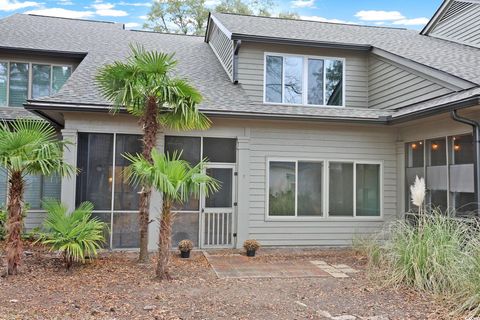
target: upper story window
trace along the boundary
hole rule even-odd
[[[0,61],[0,106],[22,106],[28,98],[33,99],[52,95],[58,91],[65,83],[70,76],[72,70],[71,66],[65,65],[38,64],[27,62],[8,62]]]
[[[338,58],[327,58],[311,56],[301,56],[269,53],[265,55],[265,76],[264,101],[268,103],[276,103],[310,105],[339,106],[344,106],[344,59]]]

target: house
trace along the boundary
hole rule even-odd
[[[111,226],[109,245],[113,250],[138,247],[138,191],[126,183],[121,170],[128,165],[121,153],[139,151],[140,130],[134,117],[124,113],[113,115],[93,79],[101,66],[129,56],[129,44],[138,43],[147,48],[176,54],[179,74],[189,79],[203,93],[204,101],[199,107],[214,123],[207,131],[177,132],[163,129],[158,140],[159,149],[167,151],[184,149],[183,157],[192,163],[208,156],[208,173],[222,182],[222,190],[207,199],[192,199],[177,211],[173,241],[189,238],[199,247],[240,247],[244,239],[256,238],[265,246],[350,246],[353,237],[376,233],[392,220],[411,210],[408,187],[418,175],[426,178],[428,204],[456,210],[457,215],[477,213],[478,185],[480,98],[480,1],[446,0],[422,32],[403,29],[212,13],[204,37],[125,30],[120,24],[16,14],[0,21],[0,115],[7,120],[22,116],[36,116],[47,120],[57,127],[63,138],[74,143],[64,155],[67,161],[81,169],[81,174],[71,178],[28,177],[26,202],[32,207],[26,219],[26,228],[32,228],[41,222],[40,198],[54,196],[72,207],[87,199],[95,204],[95,214]],[[154,193],[151,206],[150,248],[155,249],[158,229],[156,223],[162,197]],[[0,198],[5,199],[6,177],[0,175]]]

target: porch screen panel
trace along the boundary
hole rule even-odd
[[[8,73],[8,63],[4,62],[0,62],[0,106],[6,106],[7,104],[7,93]]]
[[[405,173],[406,174],[405,181],[405,207],[406,211],[414,211],[418,209],[411,203],[410,186],[414,184],[416,176],[423,178],[425,174],[424,165],[424,146],[423,141],[414,141],[406,144],[405,149],[405,162],[406,166]]]
[[[37,175],[30,175],[25,177],[25,186],[24,201],[29,205],[30,209],[41,209],[42,184],[42,177]]]
[[[427,156],[426,179],[426,184],[427,192],[426,203],[433,208],[437,208],[444,212],[448,209],[447,180],[448,180],[447,173],[447,154],[446,139],[444,138],[437,139],[427,140],[426,145]]]
[[[449,142],[450,166],[449,165],[450,183],[450,199],[451,207],[455,210],[456,214],[460,216],[473,214],[477,209],[474,182],[475,171],[474,166],[474,152],[473,135],[462,135],[458,136],[450,137]]]
[[[354,172],[352,163],[330,162],[329,165],[329,216],[354,216],[353,196],[353,183],[354,185],[353,176]]]
[[[209,138],[205,137],[203,140],[203,158],[207,158],[209,162],[226,163],[236,163],[236,139],[222,138]]]
[[[138,210],[139,206],[139,187],[135,187],[128,183],[124,174],[124,170],[129,166],[130,162],[122,156],[126,153],[133,154],[141,153],[142,147],[141,136],[137,135],[129,135],[117,134],[116,138],[115,169],[114,207],[114,210]]]
[[[111,210],[112,191],[113,157],[113,134],[84,133],[78,133],[77,167],[81,170],[77,177],[76,205],[78,206],[82,201],[89,201],[93,203],[95,210]]]
[[[25,103],[28,96],[29,63],[10,63],[9,84],[9,106],[21,106]]]

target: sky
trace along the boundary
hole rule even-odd
[[[443,0],[273,0],[276,5],[273,10],[275,15],[282,11],[293,11],[299,13],[302,19],[356,24],[399,27],[419,30],[427,23]],[[141,29],[145,18],[151,6],[151,1],[145,0],[89,0],[85,1],[75,0],[0,0],[0,19],[15,13],[26,13],[71,18],[110,21],[124,23],[128,29]],[[212,9],[220,0],[206,0],[206,4]]]

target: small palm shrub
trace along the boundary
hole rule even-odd
[[[39,240],[45,245],[49,246],[51,251],[60,251],[64,257],[65,266],[68,271],[74,262],[79,262],[84,263],[87,256],[90,258],[95,257],[105,241],[104,235],[104,231],[108,226],[96,217],[92,218],[93,203],[83,201],[77,209],[68,214],[68,208],[63,204],[57,201],[48,201],[44,203],[44,207],[47,212],[47,216],[44,223],[45,233],[41,234]]]

